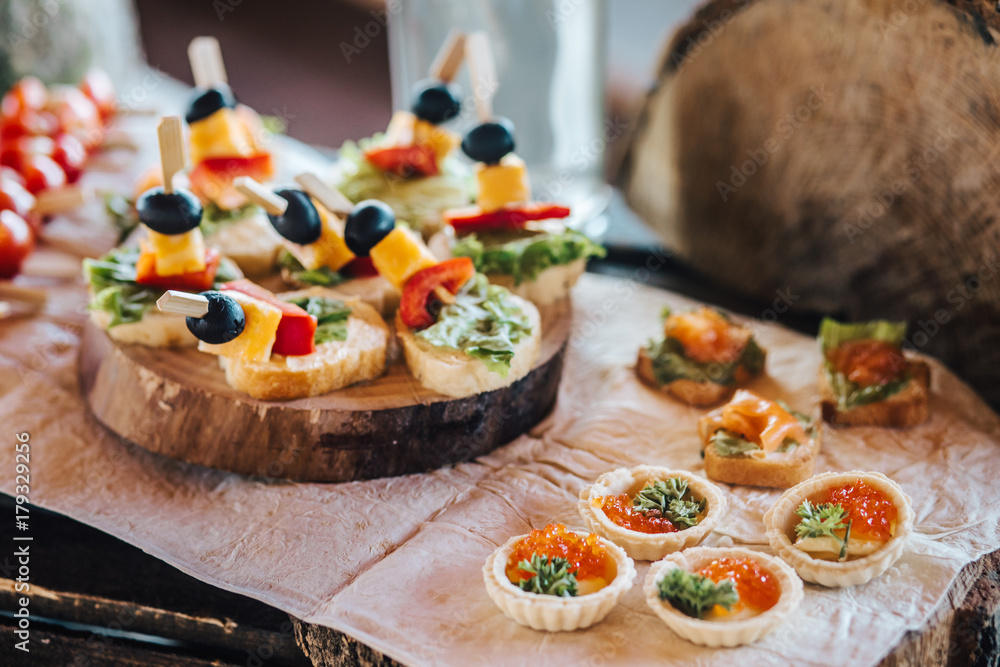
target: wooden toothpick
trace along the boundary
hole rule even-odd
[[[158,126],[158,134],[161,164],[162,168],[164,193],[173,193],[173,176],[185,168],[185,157],[182,122],[180,116],[168,116],[162,118]]]
[[[447,83],[453,80],[457,73],[465,56],[465,47],[466,37],[464,32],[453,28],[446,38],[429,69],[429,76],[434,79],[438,79]]]
[[[42,191],[38,194],[32,211],[41,215],[50,215],[75,209],[84,204],[91,194],[79,186],[70,186]]]
[[[304,172],[295,176],[294,180],[307,194],[315,199],[328,210],[338,216],[345,217],[353,210],[354,204],[337,189],[324,183],[318,176],[309,172]]]
[[[200,88],[210,88],[228,84],[227,77],[218,40],[213,37],[204,36],[194,38],[189,45],[188,54],[195,85]]]
[[[488,37],[484,31],[476,31],[467,36],[465,40],[465,57],[468,63],[471,83],[478,116],[480,122],[488,122],[493,118],[492,99],[498,86],[497,75]]]
[[[208,313],[208,299],[204,296],[173,290],[169,290],[156,301],[157,308],[162,312],[200,318]]]
[[[268,214],[276,216],[282,215],[287,209],[288,201],[273,192],[250,177],[242,176],[234,179],[233,183],[236,189],[244,195],[252,202],[262,207]]]

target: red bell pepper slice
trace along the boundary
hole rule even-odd
[[[373,277],[379,275],[370,257],[356,257],[339,270],[340,272],[348,276],[355,278]]]
[[[222,285],[221,289],[235,291],[265,302],[276,307],[282,312],[272,352],[284,356],[304,356],[316,351],[314,339],[317,326],[317,319],[295,304],[279,299],[271,292],[245,278]]]
[[[436,155],[431,147],[424,145],[417,144],[406,146],[383,146],[371,148],[364,152],[366,159],[380,169],[403,177],[420,176],[431,176],[439,173]]]
[[[164,290],[176,290],[192,292],[211,290],[220,261],[220,255],[218,251],[212,248],[207,248],[205,257],[206,267],[201,271],[168,276],[161,276],[156,273],[154,252],[141,252],[136,266],[136,283]]]
[[[264,182],[272,179],[275,169],[270,153],[262,153],[251,157],[231,157],[209,158],[203,160],[193,167],[189,175],[192,190],[203,199],[218,203],[225,208],[227,203],[236,203],[236,199],[244,199],[234,190],[233,181],[240,176],[248,176],[259,182]]]
[[[530,202],[519,204],[513,204],[497,210],[485,212],[478,206],[474,206],[445,210],[442,216],[446,224],[450,224],[460,234],[481,231],[491,231],[524,228],[527,222],[550,219],[560,219],[568,217],[571,211],[569,207],[549,202]]]
[[[419,271],[410,278],[403,288],[400,307],[400,317],[405,325],[414,329],[422,329],[434,324],[435,319],[428,310],[428,303],[436,287],[441,286],[453,294],[458,292],[464,284],[475,275],[475,267],[470,257],[459,257],[443,261],[435,265]]]

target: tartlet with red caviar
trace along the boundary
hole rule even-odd
[[[590,529],[624,548],[630,557],[639,560],[657,560],[670,553],[696,545],[715,529],[727,509],[727,500],[719,488],[706,480],[688,472],[653,466],[642,465],[631,468],[621,468],[604,473],[593,484],[581,490],[578,511]]]
[[[633,562],[621,548],[604,538],[592,533],[573,531],[560,524],[551,524],[542,529],[537,529],[528,534],[511,538],[488,558],[482,571],[489,596],[507,617],[532,629],[550,631],[569,631],[586,628],[604,619],[624,593],[632,586],[636,573]]]
[[[773,630],[790,615],[803,599],[803,583],[791,568],[778,558],[744,548],[717,548],[696,547],[668,556],[652,565],[645,581],[644,592],[648,606],[675,633],[693,643],[713,647],[729,647],[752,643]]]
[[[884,573],[901,555],[914,520],[910,499],[896,483],[881,473],[855,471],[844,473],[824,473],[813,477],[786,491],[763,518],[769,543],[779,556],[793,567],[804,580],[830,587],[844,587],[862,584]]]

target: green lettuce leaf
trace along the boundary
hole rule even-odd
[[[299,306],[311,315],[317,318],[317,327],[314,338],[316,345],[334,341],[345,341],[348,336],[348,320],[352,310],[343,301],[319,297],[302,297],[295,299],[290,299],[289,302]]]
[[[874,385],[863,387],[850,380],[842,373],[836,371],[828,361],[827,353],[845,343],[856,340],[875,340],[901,346],[904,340],[907,327],[906,323],[880,320],[860,323],[841,323],[829,318],[825,318],[821,323],[818,337],[824,357],[823,371],[830,386],[837,399],[838,409],[844,411],[864,405],[882,401],[903,390],[911,380],[908,375],[881,385]]]
[[[652,359],[653,373],[657,382],[662,385],[681,379],[686,379],[698,382],[712,382],[726,386],[734,384],[736,371],[742,364],[753,376],[763,371],[765,356],[763,350],[759,347],[754,338],[750,338],[740,357],[732,362],[698,362],[686,356],[683,345],[677,340],[669,337],[648,343],[646,350]]]
[[[260,212],[260,208],[254,204],[250,203],[236,209],[229,210],[221,208],[212,202],[204,204],[202,221],[200,226],[203,234],[206,238],[218,233],[223,228]]]
[[[285,249],[281,249],[278,258],[278,264],[283,273],[287,275],[288,280],[299,283],[327,287],[338,285],[346,280],[340,273],[325,266],[315,269],[305,269],[299,261]]]
[[[415,334],[431,344],[463,351],[471,357],[482,360],[490,371],[497,373],[503,377],[507,376],[516,345],[532,332],[532,324],[527,315],[509,298],[510,294],[506,289],[489,283],[484,275],[476,274],[456,296],[455,302],[442,308],[437,323]]]
[[[604,248],[576,230],[569,229],[561,233],[543,233],[513,240],[508,240],[490,235],[479,236],[472,234],[458,240],[452,252],[453,256],[471,257],[478,272],[502,274],[513,277],[515,285],[535,279],[542,271],[553,266],[564,265],[593,256],[602,257],[606,254]]]

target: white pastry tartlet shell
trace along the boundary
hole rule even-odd
[[[698,544],[715,529],[725,514],[728,504],[725,495],[716,485],[689,472],[647,465],[642,465],[631,468],[619,468],[603,474],[592,484],[581,490],[578,511],[591,530],[624,548],[630,557],[637,560],[658,560],[666,555]],[[625,493],[633,495],[650,481],[664,480],[678,476],[687,481],[689,490],[696,496],[706,500],[706,514],[697,525],[673,533],[647,534],[627,529],[614,523],[604,512],[598,499]]]
[[[683,638],[693,643],[711,647],[730,647],[752,643],[770,632],[784,621],[801,602],[804,595],[802,581],[788,565],[776,557],[743,548],[723,548],[696,547],[667,556],[652,565],[646,578],[643,589],[648,606],[670,629]],[[775,577],[781,589],[779,600],[772,608],[752,617],[734,621],[703,620],[691,617],[674,608],[668,601],[660,599],[657,583],[671,570],[678,568],[691,572],[696,572],[714,560],[724,557],[748,557],[757,561]]]
[[[853,471],[844,473],[829,472],[816,475],[787,490],[763,517],[769,544],[781,558],[792,566],[802,579],[829,587],[847,587],[863,584],[882,574],[898,560],[905,546],[906,539],[912,530],[914,516],[910,499],[898,484],[883,474],[874,472]],[[792,536],[799,517],[794,513],[804,500],[828,488],[853,482],[859,479],[885,493],[897,508],[898,514],[894,535],[878,550],[867,556],[843,562],[828,561],[816,558],[794,546]]]
[[[568,598],[537,594],[524,591],[507,579],[506,565],[513,548],[528,535],[521,535],[510,539],[488,558],[483,568],[483,574],[488,594],[493,601],[507,617],[522,625],[535,629],[553,632],[574,630],[586,628],[604,619],[624,593],[631,588],[636,574],[633,562],[621,548],[604,538],[600,538],[601,543],[613,559],[617,569],[616,577],[599,591],[581,596]],[[582,536],[587,536],[585,532],[573,531]]]

